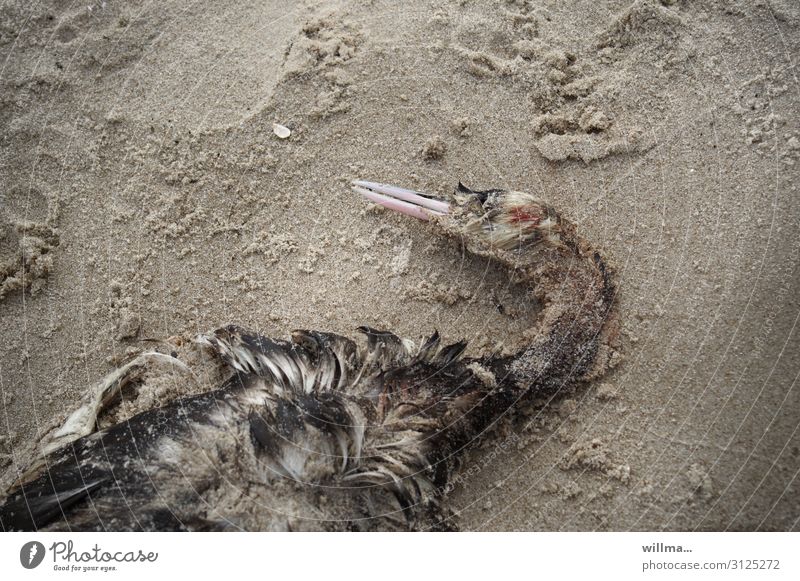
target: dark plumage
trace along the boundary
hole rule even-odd
[[[417,346],[388,332],[360,326],[361,342],[331,333],[295,331],[289,341],[270,339],[231,325],[196,339],[224,363],[227,378],[213,391],[181,398],[98,430],[97,419],[146,370],[167,360],[189,376],[192,370],[178,360],[155,353],[145,354],[105,379],[80,408],[38,445],[42,456],[18,474],[0,509],[3,530],[302,530],[415,530],[448,529],[456,526],[446,508],[446,491],[465,451],[490,433],[498,421],[526,401],[561,392],[606,371],[615,340],[614,289],[606,263],[556,211],[527,194],[497,190],[474,192],[460,185],[450,204],[408,190],[366,182],[354,182],[354,189],[373,201],[433,222],[449,235],[460,239],[470,251],[507,265],[515,278],[528,283],[544,307],[529,345],[513,356],[464,358],[465,343],[443,344],[436,332]]]

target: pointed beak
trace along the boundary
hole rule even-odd
[[[423,220],[429,220],[431,216],[438,216],[450,213],[450,204],[426,194],[395,186],[360,180],[352,181],[352,190],[374,203],[404,214]]]

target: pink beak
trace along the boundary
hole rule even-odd
[[[354,180],[352,184],[352,190],[377,204],[407,215],[423,220],[429,220],[431,216],[442,215],[449,213],[451,207],[447,203],[422,193],[395,186],[359,180]]]

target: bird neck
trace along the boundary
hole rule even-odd
[[[615,291],[610,272],[602,257],[574,232],[574,227],[566,223],[558,245],[542,243],[512,250],[500,250],[475,243],[469,250],[475,254],[493,259],[506,266],[516,280],[530,286],[542,309],[533,328],[525,335],[533,338],[514,354],[500,357],[489,355],[473,359],[466,358],[460,363],[473,371],[474,381],[451,408],[453,416],[446,421],[447,429],[432,437],[427,451],[432,465],[438,466],[436,486],[448,483],[459,462],[460,452],[475,445],[516,407],[541,399],[547,401],[573,391],[582,382],[600,376],[614,364],[618,331],[615,310]]]

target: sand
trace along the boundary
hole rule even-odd
[[[27,461],[20,453],[52,419],[70,411],[90,387],[121,362],[152,345],[142,340],[195,334],[232,321],[281,338],[297,327],[349,333],[362,323],[418,338],[437,328],[446,338],[470,340],[472,353],[519,344],[537,312],[501,270],[463,253],[424,224],[370,208],[346,187],[351,178],[373,179],[445,195],[459,180],[476,189],[503,187],[535,192],[574,219],[616,268],[624,360],[612,373],[566,400],[531,413],[469,457],[453,497],[466,530],[796,530],[800,528],[800,402],[798,340],[800,241],[800,92],[796,64],[800,46],[800,6],[791,0],[702,2],[637,0],[391,2],[362,0],[322,2],[6,2],[0,7],[0,470]],[[274,135],[274,122],[293,131],[287,140]]]

